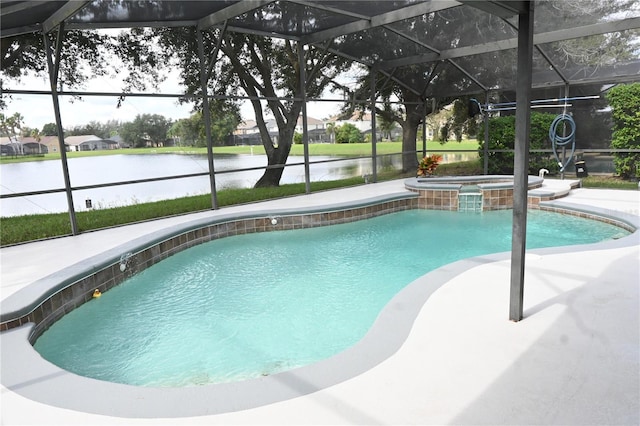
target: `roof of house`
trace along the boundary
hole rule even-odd
[[[79,135],[77,136],[69,136],[64,138],[64,141],[66,145],[73,145],[71,146],[79,145],[86,142],[96,142],[103,141],[103,139],[95,135]]]
[[[243,120],[237,128],[238,130],[247,129],[251,129],[256,127],[257,126],[257,122],[254,120]]]
[[[0,137],[0,144],[5,145],[16,143],[15,139],[7,137]]]
[[[361,111],[355,111],[349,118],[345,118],[340,115],[335,115],[331,117],[326,121],[328,122],[347,121],[371,121],[371,114],[367,112],[365,113],[359,112]]]
[[[257,127],[256,121],[252,120],[244,120],[237,128],[237,130],[246,130],[253,129]],[[307,125],[322,125],[324,121],[311,117],[307,116]],[[265,124],[268,129],[273,128],[278,126],[274,118],[270,118],[265,121]],[[302,127],[302,115],[298,118],[297,125]]]
[[[13,144],[22,144],[35,143],[39,142],[33,137],[24,137],[17,140],[13,139],[10,141],[8,137],[0,137],[0,144],[6,145]],[[45,145],[52,143],[58,143],[58,136],[41,136],[39,143]]]
[[[323,121],[312,117],[307,116],[307,124],[310,125],[316,125],[323,124]],[[297,124],[298,126],[302,126],[302,117],[301,115],[298,119]]]

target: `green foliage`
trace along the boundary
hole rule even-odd
[[[449,141],[450,131],[450,124],[447,122],[440,127],[439,132],[439,141],[443,144]]]
[[[614,86],[607,94],[607,99],[612,109],[612,116],[614,123],[611,148],[616,149],[640,149],[640,83],[634,83],[632,84]],[[638,177],[640,165],[640,153],[614,153],[614,164],[616,169],[616,173],[625,178]]]
[[[0,135],[7,136],[10,140],[18,135],[22,128],[23,116],[19,113],[15,113],[9,117],[0,112]]]
[[[48,123],[44,125],[42,129],[41,134],[45,136],[57,136],[58,132],[56,123]]]
[[[196,113],[188,118],[178,120],[172,125],[167,134],[171,137],[176,138],[179,142],[179,146],[193,146],[202,147],[207,145],[205,139],[201,133],[201,117],[199,113]]]
[[[105,67],[103,60],[104,51],[112,47],[111,42],[111,36],[95,31],[79,31],[75,30],[66,32],[62,42],[59,65],[59,84],[66,88],[74,88],[81,87],[87,80],[96,76],[105,76],[108,72],[110,67]],[[31,71],[40,76],[46,75],[47,60],[44,48],[44,41],[42,35],[35,33],[30,33],[2,38],[0,42],[3,77],[20,81],[27,71]],[[48,35],[52,46],[56,45],[55,35]]]
[[[349,123],[345,123],[336,129],[336,143],[359,143],[364,141],[363,135],[355,125]]]
[[[237,127],[241,120],[238,106],[234,103],[220,100],[212,100],[209,104],[211,123],[210,127],[213,145],[223,146],[227,138]],[[203,114],[201,111],[197,111],[188,118],[179,120],[171,126],[167,133],[169,137],[179,138],[181,146],[187,146],[206,147],[206,132]]]
[[[124,141],[132,144],[136,147],[144,147],[149,140],[154,146],[159,146],[165,142],[167,138],[167,133],[172,124],[164,116],[157,114],[143,114],[137,115],[133,122],[125,123],[121,129],[120,134]]]
[[[458,142],[462,141],[464,135],[471,137],[475,137],[477,127],[475,118],[470,118],[468,114],[468,104],[470,97],[466,96],[455,100],[453,104],[452,113],[447,122],[449,129],[449,135],[450,137],[452,132]]]
[[[122,125],[118,120],[108,120],[107,122],[103,123],[95,121],[91,121],[87,124],[80,126],[76,126],[70,130],[65,132],[65,136],[88,135],[95,135],[101,138],[106,139],[114,135],[118,134]],[[54,128],[57,126],[53,123],[51,123]],[[56,131],[57,129],[50,129]]]
[[[381,116],[377,118],[379,119],[378,126],[382,134],[382,140],[386,139],[391,141],[392,137],[392,131],[398,126],[394,120],[390,120],[388,116]]]
[[[436,175],[447,176],[462,176],[483,175],[483,166],[479,162],[474,160],[475,161],[469,161],[459,162],[453,163],[441,164],[438,168]]]
[[[489,122],[489,150],[513,150],[515,139],[515,115],[491,118]],[[551,149],[551,143],[548,138],[549,129],[555,117],[554,114],[531,112],[530,149]],[[514,158],[513,152],[489,152],[488,174],[512,174]],[[529,160],[529,174],[537,174],[540,168],[545,168],[551,171],[557,171],[558,167],[552,155],[543,153],[530,153]],[[481,165],[484,160],[484,142],[480,142],[479,153]]]

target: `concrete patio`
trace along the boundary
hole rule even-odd
[[[523,321],[516,323],[508,321],[510,259],[506,253],[465,260],[440,268],[412,283],[412,287],[443,281],[420,308],[408,336],[396,352],[360,375],[302,396],[239,411],[193,417],[150,416],[146,418],[118,417],[77,411],[33,401],[22,396],[19,387],[1,389],[1,424],[63,424],[67,425],[106,424],[503,424],[625,424],[640,425],[640,231],[628,237],[592,245],[535,250],[527,254]],[[369,198],[378,195],[405,191],[402,181],[391,181],[178,217],[0,249],[2,300],[36,280],[137,237],[175,224],[209,216],[251,210],[305,207]],[[575,206],[609,216],[622,217],[640,227],[640,192],[634,191],[576,189],[554,204]],[[403,315],[406,297],[392,300],[384,315]],[[106,395],[89,395],[99,405]],[[3,359],[8,339],[3,335]],[[172,407],[157,407],[160,414]],[[4,361],[1,374],[7,374]],[[63,396],[66,389],[55,389]],[[308,383],[296,384],[305,389]]]

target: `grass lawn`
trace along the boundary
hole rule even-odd
[[[211,198],[209,194],[199,195],[147,203],[142,203],[128,206],[76,212],[76,216],[79,232],[83,232],[110,227],[211,209]],[[71,235],[71,227],[68,213],[26,215],[2,218],[0,229],[0,245],[4,246],[18,243],[62,236]],[[219,207],[241,204],[301,194],[305,194],[305,183],[295,183],[273,188],[261,188],[227,189],[219,191],[217,197]],[[363,184],[365,180],[361,177],[333,181],[311,182],[311,188],[312,192]],[[399,178],[397,174],[386,174],[387,179]]]
[[[637,181],[626,180],[616,176],[600,175],[591,175],[582,179],[582,187],[587,188],[601,188],[610,189],[633,190],[637,190],[640,188]]]

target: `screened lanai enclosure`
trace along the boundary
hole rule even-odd
[[[212,209],[217,209],[218,180],[232,171],[218,167],[216,129],[222,112],[237,112],[240,103],[253,113],[254,130],[266,153],[261,163],[243,170],[260,170],[254,186],[278,186],[287,168],[302,168],[307,194],[311,189],[315,169],[337,160],[309,158],[310,134],[328,129],[309,126],[309,104],[334,105],[343,117],[364,116],[368,121],[370,153],[365,159],[366,182],[375,182],[382,167],[394,167],[408,173],[425,153],[428,119],[459,98],[473,108],[478,129],[492,116],[515,113],[514,178],[514,235],[512,282],[522,284],[531,109],[571,115],[577,124],[575,142],[583,156],[613,155],[609,145],[606,91],[617,84],[640,81],[640,5],[634,0],[487,1],[422,0],[374,1],[258,0],[164,1],[95,0],[91,1],[3,1],[1,5],[2,91],[3,106],[11,105],[12,97],[39,96],[56,123],[64,187],[2,194],[2,199],[64,193],[73,235],[79,233],[74,211],[84,205],[83,190],[146,184],[152,182],[207,177]],[[205,168],[201,172],[129,179],[118,178],[118,170],[108,170],[109,183],[76,185],[68,167],[61,103],[73,99],[111,99],[115,107],[140,97],[185,102],[202,114],[208,156]],[[401,129],[402,147],[395,155],[377,155],[380,121],[393,122]],[[122,86],[102,91],[84,90],[90,78],[118,75]],[[46,89],[15,88],[25,74],[45,75],[49,85]],[[181,90],[169,93],[156,84],[171,72],[178,76]],[[292,162],[289,156],[295,134],[300,132],[304,155]],[[486,174],[491,156],[487,142],[481,149]]]

